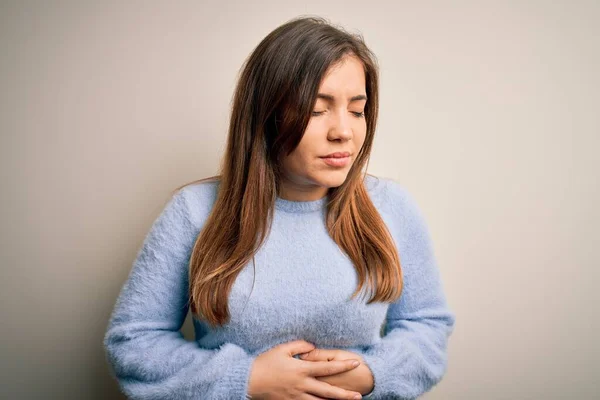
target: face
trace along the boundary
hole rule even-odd
[[[300,201],[309,201],[319,199],[325,196],[329,188],[342,185],[364,142],[366,134],[366,122],[364,111],[367,100],[364,68],[360,60],[352,55],[345,57],[327,71],[320,85],[316,103],[304,135],[296,149],[282,161],[284,174],[282,178],[280,196],[285,199]],[[324,157],[334,153],[340,153],[333,156],[348,155],[342,158]]]

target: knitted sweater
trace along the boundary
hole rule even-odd
[[[193,245],[207,218],[216,198],[219,182],[201,182],[183,188],[173,195],[148,232],[115,304],[103,342],[109,364],[123,392],[133,399],[246,399],[252,363],[258,355],[281,343],[303,339],[319,348],[342,349],[360,354],[374,376],[374,390],[362,398],[379,399],[413,399],[429,390],[442,379],[447,367],[447,342],[455,324],[455,314],[448,308],[426,222],[413,198],[404,187],[390,179],[366,175],[365,184],[370,197],[390,231],[399,252],[404,284],[402,295],[397,302],[366,304],[366,296],[350,297],[358,285],[357,275],[350,259],[329,236],[325,224],[326,198],[313,201],[291,201],[277,197],[271,231],[255,257],[239,274],[229,296],[230,322],[214,330],[205,321],[194,319],[195,341],[187,341],[180,332],[188,311],[188,265]]]

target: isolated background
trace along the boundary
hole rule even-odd
[[[132,2],[1,1],[0,6],[0,123],[1,317],[0,398],[14,399],[94,399],[121,398],[107,368],[101,344],[110,312],[143,238],[175,187],[216,173],[225,142],[230,102],[239,68],[258,42],[275,27],[300,14],[320,15],[353,31],[360,31],[381,64],[381,114],[368,172],[398,180],[415,196],[429,224],[449,303],[457,315],[457,325],[449,343],[449,369],[442,382],[426,395],[425,399],[593,399],[598,393],[600,349],[598,344],[600,185],[600,77],[600,4],[595,1],[296,1],[228,2],[224,1]]]

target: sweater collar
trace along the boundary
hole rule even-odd
[[[322,210],[326,207],[328,199],[327,195],[324,197],[316,200],[308,201],[299,201],[287,200],[277,196],[275,203],[275,207],[280,210],[292,213],[301,213],[312,212]]]

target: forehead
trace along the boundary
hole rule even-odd
[[[327,70],[318,91],[332,94],[336,92],[339,93],[345,93],[355,95],[360,94],[364,94],[365,90],[365,76],[364,67],[361,61],[355,56],[346,56],[341,60],[332,66]]]

